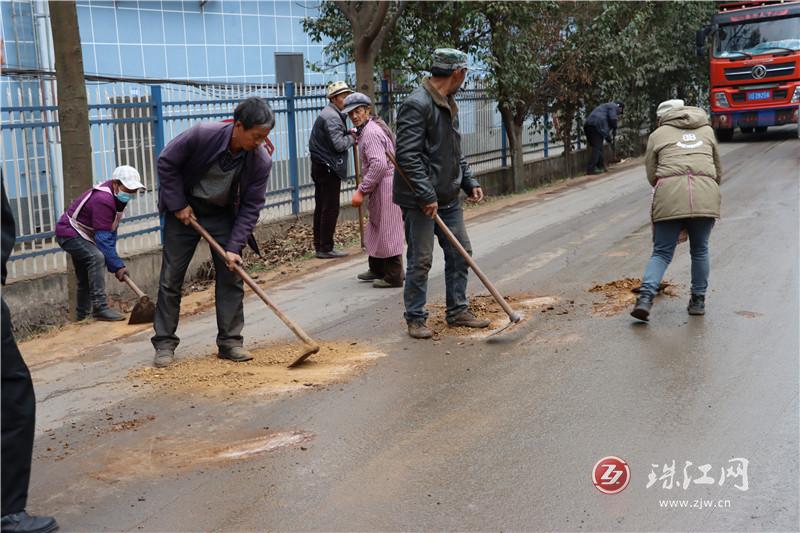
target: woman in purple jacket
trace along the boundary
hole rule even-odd
[[[123,320],[125,316],[108,306],[105,288],[105,277],[103,265],[122,282],[126,271],[124,263],[116,252],[117,229],[125,208],[137,192],[144,189],[138,171],[133,167],[125,165],[116,168],[112,174],[112,179],[96,185],[76,198],[60,218],[56,226],[57,242],[72,258],[78,281],[76,315],[78,321],[91,316],[98,320],[109,321]]]

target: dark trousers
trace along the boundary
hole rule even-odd
[[[398,255],[386,258],[368,257],[369,270],[388,283],[394,286],[399,287],[403,286],[403,273],[402,256]]]
[[[334,247],[334,236],[340,208],[341,179],[325,165],[317,163],[312,161],[311,175],[315,185],[315,206],[313,228],[314,243],[315,251],[320,252],[331,252]]]
[[[188,267],[201,237],[194,229],[181,223],[169,212],[164,220],[162,263],[154,324],[155,334],[151,340],[156,349],[174,350],[179,343],[179,337],[175,334],[178,326],[183,282]],[[221,350],[243,346],[243,338],[241,334],[244,324],[243,299],[244,292],[242,280],[237,274],[228,270],[225,261],[212,251],[212,255],[215,269],[215,300],[218,331],[216,342]],[[195,211],[198,221],[224,248],[230,235],[233,226],[234,218],[232,212],[210,215],[204,215]]]
[[[30,373],[18,349],[13,336],[9,309],[3,299],[2,304],[2,384],[0,398],[2,402],[1,440],[2,516],[19,512],[26,508],[30,476],[35,424],[35,396]]]
[[[76,316],[79,321],[95,312],[101,311],[108,307],[105,286],[105,257],[95,244],[80,237],[72,237],[70,238],[58,238],[57,242],[72,258],[77,278],[77,295]]]
[[[453,322],[459,314],[469,308],[466,293],[468,278],[468,264],[431,218],[418,209],[403,208],[403,215],[407,247],[407,266],[404,290],[405,317],[408,322],[428,319],[428,313],[425,309],[427,290],[428,273],[432,265],[434,237],[436,237],[444,253],[445,265],[446,309],[446,318],[448,322]],[[448,207],[439,207],[438,214],[468,253],[472,256],[472,248],[464,224],[462,207],[458,204]]]
[[[590,125],[584,125],[584,132],[588,142],[591,147],[591,153],[588,165],[587,166],[587,173],[592,173],[598,166],[605,169],[603,154],[603,136],[599,129]]]

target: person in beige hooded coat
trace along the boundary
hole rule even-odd
[[[649,136],[645,163],[648,181],[653,187],[651,214],[653,225],[653,252],[644,273],[640,294],[631,315],[639,320],[648,321],[654,297],[682,234],[687,234],[690,242],[691,268],[691,297],[687,310],[691,315],[702,315],[705,311],[705,297],[710,267],[708,241],[715,221],[720,215],[721,196],[720,192],[721,170],[717,143],[705,111],[697,107],[685,106],[683,100],[668,100],[659,105],[657,112],[659,127]]]

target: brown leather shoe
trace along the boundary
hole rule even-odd
[[[408,332],[411,337],[417,339],[430,339],[433,335],[433,331],[426,326],[425,322],[420,320],[408,322]]]
[[[452,321],[448,321],[448,325],[452,327],[487,328],[490,324],[490,320],[475,317],[470,311],[466,310],[455,317]]]

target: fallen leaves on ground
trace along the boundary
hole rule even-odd
[[[249,247],[244,250],[243,261],[245,271],[257,277],[257,273],[270,271],[278,267],[298,262],[312,257],[315,251],[313,241],[313,230],[312,226],[298,222],[289,226],[286,232],[257,242],[263,257],[255,254]],[[360,241],[359,225],[357,221],[346,221],[338,223],[334,239],[336,248],[342,248],[350,246]],[[215,272],[213,262],[209,261],[201,266],[195,278],[184,286],[184,294],[204,290],[213,283]]]

